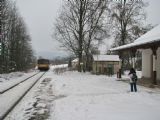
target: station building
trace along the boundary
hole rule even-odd
[[[156,85],[158,80],[160,80],[160,25],[157,25],[156,27],[149,31],[145,34],[143,35],[132,43],[121,46],[114,48],[111,49],[111,51],[119,51],[119,53],[123,52],[128,51],[132,52],[134,57],[137,50],[143,51],[142,52],[142,77],[150,79],[152,83]],[[134,64],[133,67],[135,66]]]

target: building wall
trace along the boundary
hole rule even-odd
[[[142,76],[146,78],[151,78],[152,70],[152,63],[151,65],[152,61],[152,50],[150,49],[145,49],[147,50],[143,50],[142,53]],[[156,67],[157,75],[157,79],[159,79],[160,81],[160,46],[157,51],[157,60]]]
[[[78,62],[72,62],[72,68],[73,70],[77,70],[78,68]]]
[[[146,78],[151,78],[151,71],[152,69],[151,60],[152,56],[151,58],[152,52],[150,49],[145,49],[147,50],[143,50],[142,53],[142,76]]]
[[[100,74],[108,74],[110,73],[106,73],[105,69],[108,69],[108,65],[112,64],[113,66],[113,74],[116,74],[118,72],[119,68],[119,62],[111,62],[108,61],[104,62],[93,62],[93,71],[91,71],[95,74],[96,73],[96,69],[97,69],[97,73]]]
[[[156,65],[157,75],[157,79],[160,80],[160,46],[157,51],[157,61]]]
[[[105,63],[101,64],[103,63],[97,62],[93,62],[93,71],[91,72],[96,73],[96,70],[98,74],[101,70],[102,66],[104,66]]]

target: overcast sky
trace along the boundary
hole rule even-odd
[[[52,58],[55,56],[60,56],[64,55],[64,52],[60,50],[58,43],[54,40],[51,36],[53,32],[54,23],[56,18],[57,17],[59,12],[58,11],[63,8],[61,8],[62,2],[62,0],[13,0],[17,2],[17,6],[19,10],[20,13],[24,19],[27,25],[29,33],[30,33],[32,40],[32,44],[33,48],[35,51],[37,56],[41,56],[45,57]],[[160,24],[160,18],[159,14],[160,8],[160,0],[143,0],[145,1],[149,1],[150,4],[149,5],[146,10],[147,12],[148,17],[146,22],[154,25],[156,24]]]

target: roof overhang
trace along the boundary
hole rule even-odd
[[[158,40],[154,40],[145,42],[141,41],[143,42],[136,42],[128,44],[114,48],[110,49],[110,51],[122,51],[131,50],[144,49],[148,49],[154,47],[160,47],[160,39],[156,39]]]
[[[119,61],[120,61],[119,56],[117,55],[93,55],[93,60],[96,61],[104,62],[106,61],[110,62],[108,61],[116,61],[114,62]]]
[[[134,50],[141,49],[156,48],[160,46],[160,25],[158,25],[151,30],[146,33],[137,39],[132,43],[121,46],[115,48],[109,49],[112,51],[119,51]]]

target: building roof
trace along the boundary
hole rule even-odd
[[[112,51],[120,50],[132,48],[139,46],[145,45],[149,44],[158,43],[160,42],[160,25],[157,25],[157,26],[148,32],[137,39],[132,43],[121,46],[115,48],[109,49]]]
[[[77,59],[72,60],[72,62],[78,62],[78,58],[75,58]]]
[[[120,61],[119,56],[117,55],[93,55],[94,62],[95,61]]]

